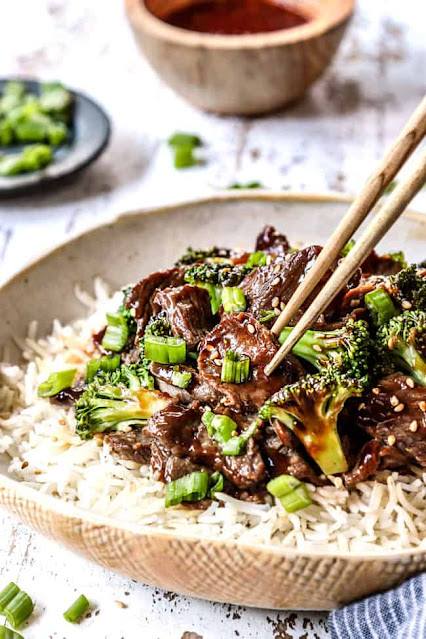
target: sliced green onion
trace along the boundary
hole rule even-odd
[[[20,591],[20,589],[15,583],[11,582],[0,592],[0,614],[2,614],[5,607]]]
[[[351,240],[347,242],[347,243],[343,248],[341,252],[345,258],[353,248],[355,245],[355,240],[351,239]]]
[[[373,322],[376,326],[380,326],[386,323],[398,313],[389,294],[383,288],[378,288],[378,289],[371,291],[365,295],[365,302],[371,316]]]
[[[80,595],[75,601],[63,614],[65,620],[71,623],[75,623],[82,615],[86,613],[90,606],[88,599],[84,595]]]
[[[24,639],[21,634],[18,633],[9,628],[6,627],[2,625],[0,625],[0,639]]]
[[[279,499],[287,512],[292,513],[302,509],[310,505],[312,502],[309,492],[305,484],[294,477],[289,475],[283,474],[271,480],[267,485],[267,489],[271,494]]]
[[[186,358],[186,344],[183,339],[174,337],[162,337],[150,335],[146,335],[144,339],[145,347],[145,354],[146,358],[158,363],[165,364],[176,364],[183,363]]]
[[[222,492],[224,487],[224,479],[221,473],[216,471],[209,477],[209,486],[210,486],[208,494],[209,498],[214,498],[215,492]]]
[[[222,445],[221,450],[222,454],[226,456],[233,456],[241,454],[247,442],[254,436],[257,431],[259,423],[256,419],[248,428],[238,435],[234,436]]]
[[[256,433],[259,423],[256,419],[247,429],[238,435],[233,434],[239,429],[236,422],[229,417],[224,415],[216,415],[209,409],[202,414],[202,422],[206,427],[208,434],[220,444],[222,454],[228,456],[234,456],[240,454],[248,440]]]
[[[196,147],[201,146],[202,143],[200,138],[197,135],[180,132],[177,132],[168,138],[168,144],[173,147],[180,146]]]
[[[209,489],[209,476],[207,472],[203,471],[196,471],[190,474],[189,474],[167,484],[165,490],[165,503],[166,507],[177,505],[185,501],[193,502],[202,500],[206,497]]]
[[[102,347],[107,350],[120,351],[124,348],[128,338],[128,326],[125,317],[119,313],[108,313],[106,315],[108,324],[102,341]]]
[[[194,146],[176,146],[173,148],[174,158],[174,167],[177,169],[188,168],[196,165],[197,161],[193,152]]]
[[[229,417],[224,415],[216,415],[210,410],[206,410],[202,416],[202,421],[206,428],[209,435],[222,443],[227,442],[232,437],[232,433],[237,430],[237,423]]]
[[[51,373],[46,381],[45,381],[38,386],[37,393],[39,397],[51,397],[57,394],[62,390],[71,386],[72,386],[76,373],[76,369],[68,369],[62,371]]]
[[[227,383],[235,383],[237,384],[246,382],[249,378],[250,372],[250,359],[248,356],[242,355],[234,351],[227,351],[223,360],[221,375],[221,381]]]
[[[384,193],[384,195],[388,195],[393,192],[397,185],[397,181],[396,180],[392,180],[388,185],[385,190]]]
[[[120,355],[116,355],[111,357],[105,356],[97,359],[93,359],[87,362],[86,367],[86,374],[85,379],[86,383],[92,382],[96,375],[99,371],[108,372],[112,372],[116,370],[120,365],[121,360]]]
[[[245,189],[254,189],[263,188],[263,186],[260,182],[256,181],[253,181],[245,184],[239,183],[234,183],[229,186],[228,189],[234,190]]]
[[[175,366],[172,374],[171,381],[172,385],[184,389],[188,387],[191,381],[192,377],[192,373],[188,371],[180,371],[179,366]]]
[[[222,290],[224,290],[220,287],[217,287],[210,283],[205,283],[197,282],[196,286],[201,288],[205,288],[209,293],[212,312],[213,315],[216,315],[218,311],[221,304]]]
[[[4,615],[11,626],[17,628],[25,622],[31,615],[34,609],[34,604],[28,594],[20,590],[15,596],[14,598],[9,601],[2,611],[2,615]]]
[[[398,252],[393,252],[389,253],[389,257],[394,261],[400,264],[402,269],[404,269],[408,267],[404,252],[402,251],[396,251]]]
[[[225,313],[230,314],[228,313],[240,312],[245,311],[247,305],[246,300],[244,293],[241,288],[237,287],[224,287],[222,290],[222,303]]]
[[[258,251],[253,253],[252,253],[247,260],[245,267],[253,268],[266,265],[267,257],[267,255],[262,251]]]
[[[268,311],[262,310],[260,312],[261,316],[258,321],[261,323],[265,323],[271,320],[276,318],[276,313],[272,310]]]

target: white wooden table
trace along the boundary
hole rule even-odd
[[[355,193],[424,92],[426,60],[424,29],[426,10],[423,0],[360,0],[355,19],[332,67],[302,103],[272,117],[251,119],[221,118],[201,113],[184,103],[157,79],[138,53],[128,28],[120,0],[15,0],[2,7],[2,36],[0,40],[0,77],[15,74],[60,80],[93,96],[103,104],[111,116],[114,128],[110,147],[95,165],[64,188],[34,196],[0,201],[0,277],[1,281],[50,247],[125,210],[185,199],[226,187],[232,182],[257,180],[271,188],[318,192],[335,191]],[[325,615],[245,609],[189,599],[128,581],[89,563],[26,529],[7,515],[0,512],[0,586],[13,579],[32,594],[37,602],[35,618],[24,632],[26,639],[72,638],[129,639],[136,636],[151,639],[227,639],[242,638],[301,639],[326,637]],[[173,169],[165,139],[176,130],[197,132],[205,142],[203,166],[180,172]],[[62,620],[62,610],[82,591],[97,604],[97,611],[76,628]],[[426,193],[418,195],[416,208],[426,211]],[[116,600],[126,603],[126,609],[118,607]]]

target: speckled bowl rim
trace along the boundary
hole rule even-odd
[[[320,36],[336,28],[350,19],[355,9],[356,0],[335,0],[335,7],[332,15],[324,16],[320,11],[318,16],[311,19],[305,24],[289,29],[283,29],[266,33],[243,35],[227,35],[199,33],[179,28],[166,23],[152,14],[147,8],[144,0],[125,0],[125,10],[139,26],[156,38],[184,46],[193,47],[204,47],[210,49],[234,50],[243,49],[260,49],[265,47],[282,46],[303,42]]]
[[[69,502],[65,502],[56,497],[45,495],[4,473],[0,473],[0,492],[5,491],[52,513],[61,515],[70,520],[78,520],[108,529],[119,529],[140,536],[158,536],[171,541],[179,537],[190,542],[207,543],[217,546],[230,545],[253,550],[257,549],[283,557],[303,557],[319,559],[339,558],[352,562],[385,560],[396,563],[425,553],[426,547],[422,546],[398,552],[387,550],[375,553],[360,553],[337,551],[328,552],[314,549],[301,549],[265,544],[250,543],[233,539],[204,537],[161,529],[153,526],[130,523],[87,511]],[[96,232],[101,228],[109,227],[127,218],[155,214],[159,215],[184,208],[195,207],[201,204],[227,202],[231,200],[254,200],[278,202],[300,201],[308,203],[323,202],[353,202],[353,197],[336,193],[314,194],[295,192],[273,192],[259,189],[255,191],[242,190],[234,193],[221,193],[189,200],[183,200],[173,204],[132,210],[115,216],[110,220],[77,234],[54,248],[43,253],[0,286],[0,294],[40,262],[61,251],[64,247],[76,242],[83,236]],[[403,215],[426,225],[426,216],[408,209]]]

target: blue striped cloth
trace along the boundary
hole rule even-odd
[[[329,615],[329,628],[331,632],[332,639],[426,639],[426,573],[407,581],[397,589],[371,597],[336,610]]]

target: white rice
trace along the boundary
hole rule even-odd
[[[119,520],[198,537],[234,539],[244,542],[307,550],[374,553],[426,546],[426,473],[414,466],[409,475],[386,471],[378,473],[375,480],[360,483],[349,491],[344,487],[340,478],[331,478],[333,484],[325,487],[308,486],[314,502],[311,506],[294,514],[287,514],[279,502],[264,505],[240,501],[221,493],[204,512],[177,507],[166,509],[164,503],[164,485],[153,480],[148,467],[117,459],[99,440],[82,441],[74,432],[75,422],[73,410],[52,404],[37,397],[37,387],[51,372],[71,365],[85,369],[85,363],[90,357],[91,333],[103,327],[106,311],[116,309],[121,298],[120,293],[110,297],[104,284],[96,279],[93,297],[77,289],[77,297],[89,309],[90,317],[63,327],[58,320],[54,321],[51,335],[46,338],[37,338],[37,322],[31,322],[27,339],[18,341],[27,364],[25,368],[0,363],[0,453],[7,453],[10,458],[9,472],[30,487],[74,504],[80,508]]]

